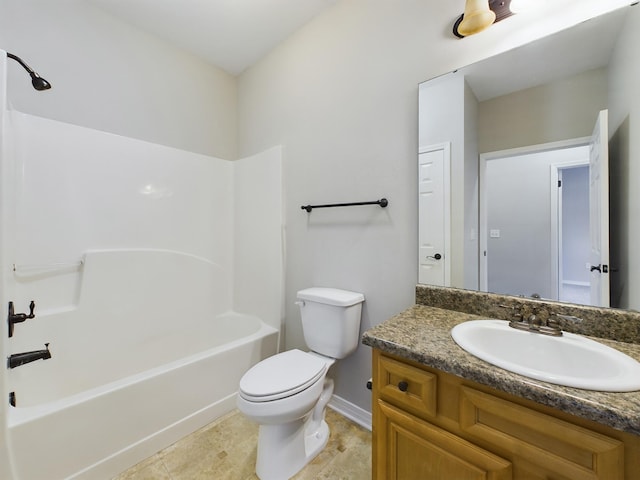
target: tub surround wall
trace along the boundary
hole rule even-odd
[[[8,370],[7,377],[10,390],[15,391],[18,409],[45,404],[100,387],[188,357],[245,336],[242,319],[234,326],[233,317],[224,318],[230,308],[224,294],[228,277],[218,265],[195,256],[168,250],[131,249],[127,250],[94,250],[87,252],[80,272],[77,303],[68,309],[54,311],[43,309],[32,319],[15,326],[14,335],[9,341],[10,352],[24,352],[49,342],[53,359]],[[37,300],[39,284],[32,281],[29,285]]]
[[[278,329],[283,322],[284,308],[283,304],[284,280],[284,231],[286,222],[283,209],[283,196],[284,188],[282,174],[283,148],[278,145],[256,155],[233,162],[233,209],[234,213],[233,258],[234,271],[233,304],[236,310],[256,315]]]
[[[9,407],[8,403],[3,400],[6,392],[6,379],[4,375],[0,375],[0,417],[0,478],[11,478],[11,467],[12,461],[10,457],[8,448],[7,423],[7,417],[6,412]],[[4,156],[6,142],[4,133],[6,120],[6,88],[0,88],[0,178],[4,178],[8,174],[8,170],[6,164],[2,160]],[[6,81],[7,59],[3,51],[0,57],[0,85],[6,85]],[[2,228],[0,231],[0,257],[3,256],[6,248],[6,243],[5,239],[7,235],[6,229]],[[0,223],[5,221],[9,210],[7,205],[3,201],[0,205]],[[10,278],[10,273],[4,269],[0,274],[0,286],[7,285],[7,279]],[[0,343],[0,358],[5,358],[5,342],[4,337]],[[5,189],[7,186],[0,183],[0,195],[6,195]],[[0,305],[6,305],[5,298],[0,290]]]
[[[168,250],[195,256],[215,264],[220,278],[216,281],[215,294],[219,310],[235,309],[258,315],[279,330],[281,318],[282,261],[281,232],[283,223],[281,171],[281,147],[274,147],[265,152],[234,162],[17,112],[9,111],[6,135],[11,147],[7,153],[15,163],[16,176],[6,182],[16,187],[15,218],[2,225],[10,234],[6,264],[17,265],[8,286],[17,309],[35,299],[37,315],[75,308],[81,288],[83,255],[90,250]],[[234,280],[251,292],[259,285],[269,284],[269,302],[262,301],[245,311],[251,304],[247,297],[233,292]],[[202,306],[176,298],[187,316],[196,316]],[[260,249],[251,241],[261,238]],[[17,326],[27,331],[29,323]]]
[[[2,158],[2,190],[2,271],[6,273],[0,289],[1,305],[13,300],[19,313],[34,299],[36,317],[16,325],[13,338],[2,337],[0,356],[37,349],[49,341],[52,358],[11,369],[3,377],[3,398],[15,391],[16,406],[3,411],[13,474],[18,478],[108,478],[234,408],[238,381],[249,367],[277,351],[283,280],[281,233],[282,217],[281,150],[278,146],[237,163],[14,111],[5,110],[2,142],[6,142]],[[251,291],[268,284],[265,298],[251,304]],[[234,296],[234,284],[247,290]],[[235,261],[249,264],[236,269]]]

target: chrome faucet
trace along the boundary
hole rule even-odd
[[[7,368],[11,369],[40,359],[51,359],[51,354],[49,350],[49,343],[45,343],[45,350],[38,350],[20,353],[10,355],[7,359]]]

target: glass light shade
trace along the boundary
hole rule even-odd
[[[480,32],[493,24],[496,18],[495,12],[490,9],[488,0],[466,0],[464,14],[462,22],[459,25],[457,30],[460,35],[465,36],[471,35]]]

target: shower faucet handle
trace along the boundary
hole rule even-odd
[[[35,302],[32,300],[29,305],[29,314],[23,313],[14,313],[13,302],[9,302],[9,316],[13,318],[14,323],[18,323],[26,320],[27,319],[31,319],[35,317],[34,311],[35,307]]]
[[[35,311],[35,302],[32,300],[29,305],[29,314],[23,313],[15,313],[13,301],[9,301],[8,308],[8,315],[7,319],[8,327],[8,335],[10,338],[13,336],[14,324],[24,322],[25,320],[34,318],[35,316],[34,309]]]

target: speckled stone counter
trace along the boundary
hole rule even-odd
[[[523,307],[534,308],[546,314],[559,314],[570,317],[574,317],[579,321],[555,317],[563,331],[584,335],[610,339],[630,343],[640,343],[640,312],[629,310],[595,307],[553,301],[541,299],[535,299],[453,288],[423,285],[417,285],[415,294],[416,304],[424,305],[479,315],[488,318],[510,320],[514,317],[512,308],[519,309]]]
[[[559,386],[528,378],[493,366],[466,352],[455,343],[450,335],[450,328],[465,321],[492,317],[421,305],[416,305],[365,332],[363,336],[363,343],[377,349],[493,388],[511,394],[620,430],[640,435],[640,392],[618,393],[598,392]],[[599,338],[593,339],[615,348],[640,361],[640,345]]]

